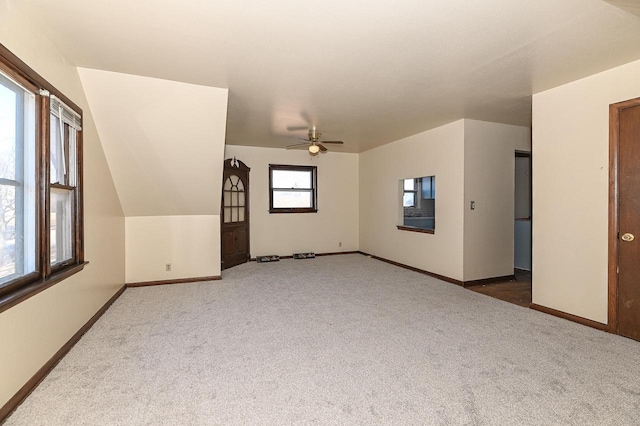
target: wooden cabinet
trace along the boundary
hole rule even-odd
[[[221,210],[221,244],[222,270],[246,262],[250,260],[249,229],[250,222],[249,209],[249,168],[242,162],[234,158],[225,160],[224,165]]]

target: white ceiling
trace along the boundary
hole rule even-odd
[[[16,5],[42,24],[63,53],[78,66],[141,75],[229,89],[227,144],[283,147],[306,132],[289,132],[287,126],[316,124],[326,139],[344,139],[343,151],[360,152],[464,117],[527,126],[531,125],[531,94],[640,58],[640,18],[601,0],[545,0],[525,1],[503,0],[377,0],[328,0],[315,2],[246,0],[120,0],[100,1],[72,0],[14,0]]]

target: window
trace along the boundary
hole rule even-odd
[[[416,195],[417,195],[415,179],[405,179],[403,185],[404,189],[403,200],[403,207],[415,207],[416,203]]]
[[[435,180],[435,176],[429,176],[427,177],[404,179],[400,180],[399,185],[401,189],[402,198],[401,213],[399,221],[398,229],[405,230],[429,233],[434,233],[435,229],[435,193],[436,189]]]
[[[81,129],[81,116],[66,106],[56,97],[50,96],[50,126],[49,175],[50,201],[49,220],[50,264],[54,267],[62,266],[74,260],[76,227],[75,218],[75,209],[77,194],[77,143]]]
[[[317,212],[317,167],[311,166],[269,165],[269,172],[270,202],[270,213],[306,213]]]
[[[32,70],[0,45],[0,311],[82,269],[83,265],[81,172],[82,111]]]
[[[0,73],[0,287],[18,278],[28,275],[36,270],[36,170],[36,156],[35,152],[36,142],[36,109],[35,94]]]

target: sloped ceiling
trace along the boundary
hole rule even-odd
[[[109,165],[125,216],[206,215],[219,214],[228,90],[145,77],[80,68],[79,73]]]
[[[609,3],[626,11],[635,15],[640,16],[640,0],[604,0]]]
[[[276,147],[286,145],[305,132],[290,132],[286,127],[316,124],[326,138],[345,140],[344,150],[358,152],[465,117],[527,126],[531,123],[531,94],[640,58],[640,18],[601,0],[480,0],[404,0],[331,0],[308,2],[293,0],[264,1],[260,0],[136,0],[87,1],[83,0],[21,0],[13,5],[39,21],[62,51],[78,66],[156,77],[210,86],[230,88],[227,143]]]

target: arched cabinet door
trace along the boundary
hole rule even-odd
[[[246,262],[250,259],[249,234],[249,176],[250,168],[241,161],[234,159],[225,159],[224,166],[222,188],[221,217],[221,242],[222,270]]]

